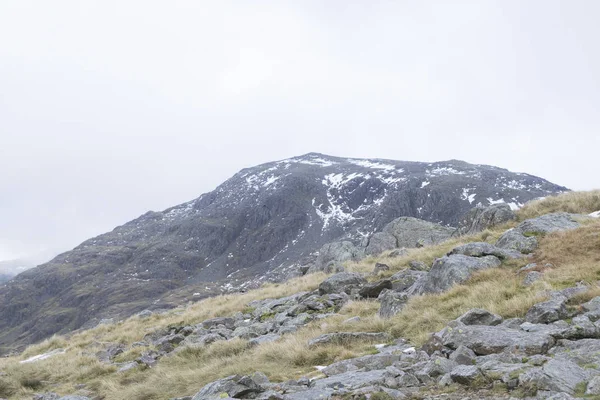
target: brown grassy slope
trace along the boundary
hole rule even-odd
[[[313,323],[296,333],[284,336],[280,341],[250,349],[242,339],[215,343],[203,349],[190,349],[162,359],[157,367],[145,370],[139,369],[122,374],[116,373],[117,368],[99,363],[93,354],[109,342],[129,344],[142,339],[146,332],[174,323],[192,324],[217,315],[227,315],[244,309],[250,300],[284,296],[300,291],[315,289],[324,278],[322,274],[303,277],[283,284],[272,285],[244,294],[222,296],[202,301],[164,315],[158,315],[146,320],[132,318],[114,325],[106,325],[74,334],[70,338],[57,337],[31,347],[20,356],[0,359],[0,368],[7,376],[0,376],[0,397],[30,398],[33,392],[54,391],[64,394],[76,392],[75,385],[83,384],[106,399],[160,399],[193,394],[207,382],[235,373],[265,372],[272,380],[283,380],[316,373],[313,366],[373,352],[371,344],[366,343],[349,346],[332,345],[319,348],[307,348],[307,341],[323,333],[339,331],[385,331],[410,340],[417,345],[426,340],[430,332],[437,331],[448,322],[473,307],[485,308],[507,317],[522,316],[531,305],[544,299],[546,289],[567,287],[583,280],[595,287],[576,300],[581,302],[600,294],[597,282],[600,278],[600,219],[576,230],[548,235],[540,239],[540,247],[533,257],[538,264],[552,263],[553,267],[546,270],[543,278],[530,288],[522,285],[523,276],[517,275],[515,270],[532,260],[521,260],[505,263],[501,268],[480,272],[469,281],[442,294],[414,297],[400,314],[389,320],[382,320],[376,316],[379,304],[374,301],[358,301],[347,304],[337,316]],[[385,262],[393,268],[388,274],[404,269],[409,260],[418,259],[429,263],[458,244],[476,240],[494,241],[505,227],[471,237],[455,239],[437,246],[411,250],[408,256],[392,259],[383,255],[347,265],[350,270],[371,271],[375,262]],[[543,201],[533,207],[525,207],[522,214],[534,216],[547,210],[586,213],[594,211],[597,192],[563,195]],[[65,354],[32,364],[19,364],[20,360],[54,348],[67,348]],[[120,356],[121,361],[134,360],[139,354],[139,348]],[[361,315],[361,321],[351,325],[343,323],[348,317]]]

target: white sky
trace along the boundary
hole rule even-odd
[[[67,250],[89,237],[107,231],[151,209],[157,211],[193,198],[210,190],[242,168],[313,151],[342,156],[424,161],[460,159],[538,175],[574,189],[600,188],[598,157],[600,145],[600,24],[600,2],[594,0],[350,1],[86,1],[2,0],[0,8],[0,260],[30,255],[43,250]]]

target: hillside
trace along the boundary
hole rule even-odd
[[[36,392],[51,392],[109,399],[230,398],[290,399],[499,398],[515,397],[565,399],[576,397],[597,398],[600,394],[600,219],[600,191],[583,193],[569,193],[528,204],[517,212],[517,219],[473,235],[453,238],[436,245],[409,250],[403,254],[387,252],[345,264],[345,272],[328,275],[315,273],[241,293],[220,295],[162,313],[147,313],[118,322],[111,322],[64,337],[56,337],[29,348],[21,355],[0,359],[0,397],[29,398]]]
[[[514,209],[532,199],[568,190],[531,175],[510,172],[500,168],[457,161],[426,163],[385,160],[346,159],[311,153],[306,155],[242,170],[214,190],[192,201],[158,212],[150,212],[107,233],[91,239],[45,264],[22,273],[0,288],[0,351],[38,341],[55,333],[65,333],[81,327],[92,327],[102,319],[125,317],[145,309],[157,310],[171,308],[190,300],[257,287],[267,281],[279,281],[287,277],[302,274],[311,266],[319,267],[318,251],[327,243],[344,240],[341,246],[353,257],[359,253],[380,250],[397,245],[393,235],[373,235],[398,217],[411,217],[455,227],[466,212],[475,206],[505,203]]]

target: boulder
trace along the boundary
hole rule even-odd
[[[282,336],[275,334],[267,334],[251,339],[250,339],[248,343],[250,347],[254,347],[262,344],[269,343],[279,340]]]
[[[368,245],[365,249],[365,253],[368,255],[373,255],[382,253],[385,251],[395,249],[397,246],[397,242],[396,238],[392,235],[388,233],[384,232],[377,232],[372,235],[369,239]]]
[[[358,289],[367,283],[366,279],[361,275],[357,273],[345,272],[338,273],[329,277],[319,285],[319,292],[321,295],[331,293],[339,293],[343,292],[349,294],[352,289]]]
[[[377,370],[384,369],[390,366],[394,363],[400,360],[400,355],[388,354],[374,354],[340,361],[330,365],[321,370],[322,373],[329,376],[345,373],[350,371],[365,370]]]
[[[395,274],[390,277],[392,284],[392,290],[399,292],[406,291],[410,288],[419,280],[423,278],[428,274],[424,271],[417,271],[409,269],[406,269]]]
[[[458,234],[467,235],[477,233],[493,227],[510,221],[516,219],[516,214],[511,210],[509,205],[503,203],[501,204],[494,204],[487,207],[476,207],[472,209],[466,214],[462,218],[459,222]]]
[[[387,234],[395,238],[396,242],[396,247],[413,248],[418,247],[418,244],[423,245],[430,245],[437,244],[451,237],[455,229],[447,227],[434,223],[411,217],[400,217],[387,224],[383,229],[383,233]]]
[[[495,256],[502,260],[507,259],[512,259],[521,258],[522,254],[518,251],[502,249],[486,242],[473,242],[459,246],[450,251],[447,255],[460,254],[473,257]]]
[[[409,269],[413,271],[425,271],[429,270],[429,266],[425,263],[421,261],[415,260],[413,260],[409,262]]]
[[[450,372],[450,376],[452,381],[463,385],[469,385],[483,376],[477,367],[473,365],[459,365]]]
[[[531,285],[535,282],[542,278],[543,274],[543,273],[536,271],[531,271],[526,274],[526,275],[523,281],[523,285],[525,286],[529,286]]]
[[[537,238],[533,237],[526,237],[521,233],[513,229],[512,229],[505,232],[498,240],[495,245],[495,246],[503,249],[517,251],[526,254],[532,253],[538,246]]]
[[[449,359],[455,362],[460,365],[474,365],[476,360],[476,354],[472,350],[465,346],[461,345],[450,355]]]
[[[559,213],[546,214],[541,216],[524,221],[517,226],[515,230],[526,236],[531,235],[541,235],[553,232],[579,228],[580,224],[575,218],[587,218],[586,216],[561,212]]]
[[[392,282],[388,279],[384,279],[386,280],[381,280],[377,282],[365,284],[359,291],[359,295],[363,298],[377,298],[384,289],[392,289]]]
[[[315,266],[317,270],[323,271],[329,264],[333,263],[335,264],[346,261],[355,261],[364,257],[364,250],[356,246],[351,241],[340,241],[324,244],[319,251],[319,254],[315,262]]]
[[[378,298],[381,304],[378,314],[380,318],[390,318],[399,313],[405,305],[408,300],[408,296],[405,294],[389,290],[384,290]]]
[[[446,328],[442,335],[442,341],[443,345],[452,349],[456,349],[462,345],[472,350],[478,355],[484,355],[500,353],[506,350],[518,351],[529,355],[546,353],[555,343],[555,339],[549,334],[541,332],[529,333],[523,331],[511,329],[500,326],[493,326],[475,325],[471,326],[459,325],[457,327],[451,328]]]
[[[556,391],[570,394],[574,394],[579,385],[585,383],[591,376],[590,371],[587,371],[575,363],[564,359],[551,359],[540,368],[534,368],[520,375],[519,379],[521,384],[527,386],[531,386],[539,390]]]
[[[206,320],[201,323],[201,326],[206,329],[210,329],[218,326],[221,325],[228,329],[234,329],[235,321],[233,318],[229,317],[216,317],[218,318],[214,318]]]
[[[386,342],[390,340],[390,336],[386,333],[353,332],[336,332],[321,335],[318,337],[309,341],[308,346],[312,347],[329,344],[343,344],[357,342]]]
[[[457,319],[460,322],[465,325],[485,325],[492,326],[499,325],[503,320],[501,316],[493,314],[486,310],[480,309],[472,309],[467,312]]]
[[[529,309],[525,317],[526,321],[535,324],[546,324],[563,319],[568,318],[568,313],[566,305],[566,298],[561,296],[541,303],[536,304]]]
[[[422,288],[422,292],[427,293],[439,293],[447,290],[455,284],[464,282],[475,272],[481,270],[499,267],[502,263],[496,256],[473,257],[457,254],[456,255],[446,256],[438,259],[433,263],[432,267],[425,280]]]
[[[235,375],[209,383],[206,385],[198,392],[193,396],[192,400],[204,400],[213,398],[217,399],[230,397],[235,398],[243,398],[242,396],[257,394],[263,391],[263,387],[256,382],[251,376],[246,376]]]

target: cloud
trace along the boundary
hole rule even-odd
[[[89,237],[106,231],[151,209],[158,210],[188,200],[210,190],[243,167],[314,151],[335,155],[429,161],[455,159],[495,165],[540,176],[575,189],[598,188],[596,155],[599,144],[600,58],[596,40],[600,33],[594,17],[600,11],[598,2],[531,1],[425,2],[242,2],[148,1],[60,2],[2,1],[0,16],[0,50],[0,238],[0,259],[48,248],[66,250]]]

